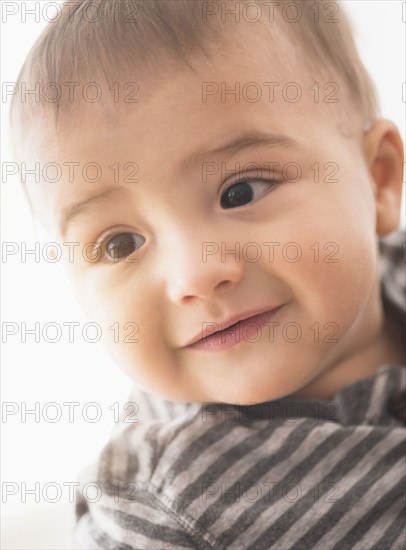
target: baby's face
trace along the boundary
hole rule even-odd
[[[196,75],[181,69],[162,79],[157,76],[139,84],[138,103],[122,104],[111,117],[103,114],[104,103],[85,105],[81,118],[42,155],[43,161],[78,162],[81,170],[88,162],[101,166],[102,176],[95,184],[76,176],[71,183],[66,172],[61,185],[44,184],[41,209],[52,213],[51,228],[64,242],[100,243],[99,261],[91,261],[91,244],[85,249],[86,262],[76,246],[75,261],[68,265],[76,289],[90,320],[102,325],[106,346],[118,365],[143,387],[167,398],[184,401],[220,401],[245,404],[270,400],[297,392],[365,342],[375,307],[377,271],[374,189],[358,140],[345,137],[338,131],[340,103],[327,103],[322,100],[342,97],[336,88],[306,75],[290,56],[268,53],[252,32],[241,47],[215,57],[212,62],[195,58]],[[191,347],[190,342],[225,327],[225,323],[265,312],[251,321]],[[73,216],[63,235],[59,230],[60,214],[81,201],[87,201]],[[224,81],[228,88],[240,82],[239,101],[231,94],[220,93]],[[252,101],[259,89],[263,93],[257,102]],[[319,86],[319,102],[315,101],[315,86]],[[301,100],[292,101],[299,88]],[[272,316],[268,311],[281,306]],[[89,168],[89,179],[96,173]]]

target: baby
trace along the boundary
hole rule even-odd
[[[395,124],[380,117],[375,90],[355,48],[349,25],[339,2],[216,0],[80,0],[68,3],[35,44],[23,67],[17,84],[37,91],[24,100],[16,93],[11,109],[16,158],[41,163],[44,180],[24,184],[31,207],[55,241],[76,243],[74,261],[66,263],[79,299],[88,315],[102,325],[105,348],[135,384],[133,397],[140,414],[135,422],[122,421],[96,463],[81,474],[81,483],[96,486],[97,497],[78,490],[74,548],[145,549],[404,549],[405,459],[404,395],[405,387],[405,233],[399,230],[402,193],[403,144]],[[161,413],[148,415],[147,405]]]

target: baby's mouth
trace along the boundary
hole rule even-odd
[[[206,334],[197,336],[185,347],[197,349],[224,349],[243,340],[250,341],[249,330],[255,328],[256,332],[260,331],[267,321],[278,312],[283,306],[283,305],[249,316],[244,316],[239,320],[232,323],[211,323],[216,326],[215,330],[209,330],[215,327],[207,327]]]

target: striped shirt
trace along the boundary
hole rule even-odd
[[[221,403],[175,403],[134,388],[130,400],[139,404],[138,422],[118,423],[109,442],[102,451],[97,461],[81,473],[76,499],[76,523],[73,535],[74,548],[80,549],[154,550],[173,549],[237,549],[402,550],[406,548],[405,506],[406,500],[406,432],[405,419],[406,365],[383,364],[372,376],[338,390],[331,401],[286,398],[245,406]],[[406,305],[405,234],[402,230],[380,240],[382,293],[385,310],[405,326]],[[97,498],[85,499],[83,488],[88,483],[97,485]]]

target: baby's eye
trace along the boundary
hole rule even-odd
[[[281,180],[261,180],[263,179],[251,180],[248,179],[238,182],[229,187],[225,193],[221,196],[221,206],[224,208],[231,208],[241,206],[257,199],[259,194],[260,196],[265,194],[278,184],[281,183]],[[257,189],[252,190],[252,186]],[[255,192],[259,189],[259,193]]]
[[[112,261],[116,262],[130,255],[139,249],[145,241],[145,238],[138,234],[130,233],[121,233],[105,240],[105,257],[107,261]]]

